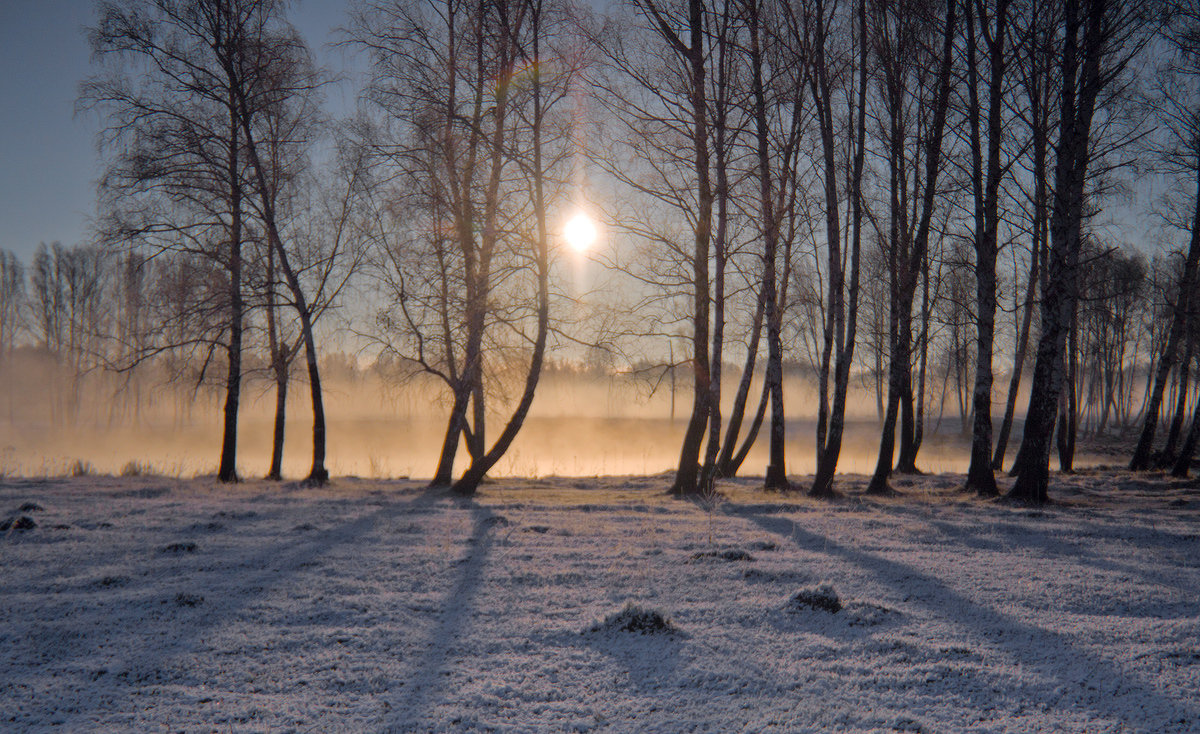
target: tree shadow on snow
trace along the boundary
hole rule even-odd
[[[844,545],[832,538],[803,528],[788,518],[757,514],[732,505],[726,510],[790,541],[807,551],[837,558],[868,571],[906,597],[909,604],[920,605],[931,616],[943,616],[973,630],[977,641],[1004,649],[1020,665],[1037,672],[1018,681],[1010,681],[1005,695],[1015,699],[1018,705],[1044,703],[1060,709],[1064,698],[1094,682],[1097,689],[1086,701],[1078,698],[1075,707],[1093,710],[1124,722],[1134,730],[1195,725],[1200,718],[1200,709],[1195,702],[1171,698],[1157,691],[1152,685],[1124,671],[1119,664],[1075,644],[1069,636],[1028,623],[966,597],[948,586],[941,578],[904,563],[897,562],[877,554]],[[957,691],[961,695],[976,693],[975,701],[992,696],[993,683],[981,680],[974,691]],[[1165,719],[1154,722],[1147,721],[1148,708],[1160,709]],[[1081,681],[1064,674],[1066,670],[1086,670]],[[1030,650],[1039,651],[1041,659],[1029,659]]]
[[[184,676],[178,685],[203,687],[211,684],[195,677],[188,662],[201,654],[212,656],[215,651],[195,650],[207,645],[207,636],[223,632],[272,590],[295,582],[297,576],[340,548],[352,548],[360,539],[408,512],[444,501],[443,493],[422,492],[387,504],[351,505],[361,514],[322,530],[312,528],[301,535],[268,536],[261,545],[243,546],[247,553],[210,555],[202,542],[197,553],[168,558],[151,543],[132,549],[142,556],[130,562],[129,573],[135,578],[152,572],[166,562],[182,564],[173,571],[177,577],[156,579],[140,590],[132,583],[125,588],[137,594],[103,610],[89,605],[85,611],[94,615],[95,623],[75,622],[63,631],[83,627],[84,632],[57,633],[54,649],[42,655],[38,665],[28,666],[25,677],[6,681],[16,691],[53,673],[60,690],[44,690],[43,701],[69,731],[75,725],[94,725],[97,715],[131,715],[138,711],[136,696],[139,688],[166,683],[158,676]],[[204,595],[178,594],[173,607],[168,597],[178,588],[184,588]],[[76,696],[72,692],[79,684],[89,689],[89,696]],[[256,521],[268,520],[273,512],[254,516]],[[55,625],[42,625],[47,633],[56,634]],[[198,720],[202,719],[209,712],[195,712]],[[96,670],[95,662],[101,662],[106,667]],[[224,718],[233,712],[221,711]]]
[[[403,696],[396,703],[385,702],[386,714],[381,726],[383,731],[419,731],[434,728],[432,722],[428,726],[418,725],[432,710],[450,687],[448,679],[455,661],[454,648],[467,631],[474,608],[474,601],[485,578],[485,568],[495,541],[495,529],[504,525],[502,516],[494,514],[491,509],[468,501],[459,502],[472,510],[472,531],[466,545],[467,555],[458,562],[457,582],[445,595],[436,627],[426,646],[426,651],[411,668],[413,674],[404,684]]]

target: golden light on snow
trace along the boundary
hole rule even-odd
[[[564,238],[569,246],[577,252],[581,253],[587,250],[597,239],[597,229],[591,218],[583,212],[579,212],[566,222],[563,231]]]

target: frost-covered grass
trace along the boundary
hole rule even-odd
[[[341,480],[323,490],[253,481],[227,488],[210,481],[141,476],[0,481],[0,519],[26,515],[35,525],[0,535],[0,731],[654,731],[1195,732],[1200,725],[1200,490],[1155,476],[1095,471],[1055,481],[1056,503],[1040,510],[981,501],[957,493],[960,475],[898,479],[899,499],[864,498],[861,477],[842,480],[843,498],[829,503],[759,492],[753,479],[722,483],[720,503],[693,503],[664,497],[669,478],[503,480],[468,502],[427,492],[415,483]],[[617,623],[629,608],[667,618],[678,633],[640,634]],[[836,613],[794,601],[801,591],[833,591],[842,607]]]

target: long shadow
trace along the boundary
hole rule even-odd
[[[392,706],[381,724],[383,731],[393,732],[422,731],[432,730],[432,726],[418,726],[424,714],[436,704],[439,694],[445,691],[446,685],[441,679],[448,674],[451,661],[450,652],[462,633],[471,615],[473,601],[484,579],[484,571],[494,540],[493,528],[496,516],[489,508],[472,503],[473,519],[472,533],[467,542],[467,556],[459,562],[461,567],[456,584],[446,594],[437,626],[426,647],[426,651],[413,668],[413,674],[406,685],[404,696],[398,704]]]
[[[1132,575],[1179,591],[1185,598],[1192,595],[1193,580],[1178,568],[1153,563],[1150,553],[1179,550],[1180,543],[1196,542],[1195,533],[1180,533],[1160,528],[1140,528],[1135,537],[1127,538],[1136,543],[1139,550],[1138,559],[1145,561],[1141,565],[1100,553],[1077,523],[1093,519],[1089,510],[1060,506],[1054,516],[1045,516],[1043,512],[999,514],[980,512],[990,504],[981,502],[966,519],[978,520],[979,524],[949,520],[937,512],[930,512],[896,503],[888,508],[889,514],[910,518],[929,525],[955,541],[977,550],[1005,554],[1022,541],[1012,536],[1026,535],[1032,538],[1042,556],[1059,559],[1070,559],[1099,570]],[[1071,524],[1064,533],[1056,517]],[[959,513],[971,506],[956,508]]]
[[[1054,559],[1069,559],[1097,570],[1130,575],[1180,592],[1184,599],[1194,595],[1194,581],[1180,568],[1153,563],[1154,554],[1166,550],[1175,550],[1180,542],[1191,540],[1172,533],[1153,531],[1158,537],[1140,535],[1137,539],[1139,552],[1137,557],[1145,562],[1140,565],[1111,557],[1098,552],[1086,536],[1066,536],[1055,534],[1055,526],[1031,527],[1010,523],[987,526],[989,530],[1032,535],[1041,554]],[[1006,553],[1013,548],[1012,538],[1007,538],[1002,535],[990,538],[972,530],[971,526],[940,520],[928,520],[929,524],[954,541],[971,548],[994,553]]]
[[[42,665],[27,667],[25,677],[32,681],[44,676],[46,664],[65,670],[66,674],[58,676],[65,686],[74,675],[85,675],[81,670],[90,658],[98,656],[107,660],[106,665],[116,670],[151,669],[167,665],[172,659],[188,654],[191,648],[211,630],[219,629],[264,595],[268,589],[287,583],[289,578],[340,547],[350,545],[381,524],[412,509],[434,504],[445,499],[444,493],[423,491],[407,499],[387,504],[343,524],[319,531],[311,531],[302,540],[269,547],[238,557],[222,557],[220,570],[207,569],[193,570],[196,581],[202,583],[210,573],[217,573],[226,587],[234,586],[245,591],[216,605],[201,607],[202,613],[188,616],[184,626],[169,618],[144,619],[137,611],[125,612],[115,617],[105,615],[102,627],[106,635],[83,635],[73,639],[63,639],[52,657],[44,657]],[[108,695],[92,695],[58,702],[70,705],[64,718],[67,730],[72,729],[72,721],[89,722],[93,713],[123,713],[122,703],[128,703],[127,693],[109,688]],[[92,682],[84,687],[106,687],[117,683],[113,676],[93,671]],[[168,628],[172,633],[165,642],[153,632],[156,627]],[[23,686],[21,677],[9,681],[14,691]],[[253,569],[258,571],[244,576],[236,569]],[[118,659],[106,650],[124,650]],[[144,547],[144,553],[155,554],[154,547]],[[169,593],[169,586],[151,593]],[[154,561],[145,561],[141,566],[151,566]]]
[[[886,584],[897,587],[907,581],[919,581],[932,593],[927,597],[910,596],[909,601],[922,605],[934,615],[953,615],[954,620],[965,625],[972,622],[979,636],[1006,649],[1016,660],[1035,669],[1045,677],[1058,680],[1060,684],[1076,684],[1081,682],[1065,679],[1059,666],[1021,658],[1028,649],[1052,650],[1054,660],[1079,660],[1089,670],[1088,679],[1120,681],[1119,688],[1162,710],[1168,719],[1157,725],[1177,725],[1189,722],[1194,726],[1200,718],[1200,710],[1195,704],[1168,698],[1141,681],[1127,675],[1111,661],[1074,646],[1070,638],[1062,634],[1029,624],[969,599],[946,585],[943,580],[911,566],[844,545],[829,537],[806,530],[787,518],[766,516],[739,511],[737,507],[728,507],[727,512],[751,521],[763,529],[789,539],[806,550],[838,557],[873,573]],[[1114,697],[1103,694],[1093,705],[1137,730],[1145,729],[1147,722],[1135,716],[1145,711],[1131,711],[1113,703]],[[1047,697],[1054,697],[1057,686],[1044,686]]]

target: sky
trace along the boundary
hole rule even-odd
[[[95,183],[101,172],[95,137],[103,123],[96,113],[74,113],[79,83],[91,73],[90,53],[84,29],[95,21],[94,0],[0,0],[0,249],[13,251],[27,263],[40,241],[75,245],[87,239],[95,202]],[[336,38],[333,29],[345,23],[346,0],[304,0],[297,4],[291,18],[325,65],[339,71],[354,60],[327,45]],[[344,89],[329,90],[330,107],[349,108],[353,93]]]
[[[90,52],[84,31],[95,19],[94,0],[0,0],[0,249],[13,251],[27,263],[39,243],[59,241],[70,246],[87,240],[95,205],[95,182],[102,171],[95,141],[103,120],[95,112],[74,113],[79,83],[91,73]],[[324,66],[343,77],[341,84],[326,89],[327,112],[344,115],[352,109],[359,81],[353,73],[364,64],[353,52],[330,45],[341,37],[336,29],[345,23],[349,0],[297,0],[290,17]],[[1139,217],[1117,202],[1110,202],[1110,215],[1125,226],[1125,236],[1145,244],[1162,235],[1129,225]],[[1154,197],[1141,185],[1133,209],[1144,209]]]

